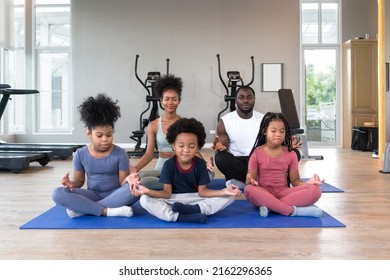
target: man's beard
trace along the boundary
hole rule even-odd
[[[241,106],[237,106],[241,112],[245,114],[249,113],[253,111],[254,106],[251,106],[246,109],[245,109]]]

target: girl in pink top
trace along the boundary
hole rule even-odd
[[[313,205],[321,196],[322,192],[319,186],[324,182],[316,173],[312,178],[306,182],[300,179],[298,168],[298,161],[296,155],[291,146],[291,132],[288,124],[282,113],[275,113],[269,112],[263,117],[260,128],[254,147],[251,152],[248,167],[248,171],[246,181],[245,196],[254,206],[259,207],[261,217],[267,217],[270,210],[288,216],[309,216],[318,217],[322,215],[322,210]]]

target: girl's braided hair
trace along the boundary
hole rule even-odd
[[[269,125],[271,121],[277,120],[281,120],[284,124],[285,128],[285,139],[283,143],[282,144],[283,146],[287,146],[289,151],[293,150],[292,149],[292,145],[291,142],[292,137],[291,130],[288,123],[286,119],[282,113],[267,112],[264,116],[261,122],[259,131],[254,145],[251,151],[250,156],[256,148],[266,143],[266,132]]]

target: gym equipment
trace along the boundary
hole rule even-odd
[[[371,151],[371,152],[378,149],[378,127],[360,126],[353,126],[352,129],[352,134],[351,149],[355,150],[366,151]]]
[[[305,129],[301,128],[297,111],[294,99],[293,92],[291,89],[280,89],[278,92],[279,100],[282,114],[284,115],[290,127],[291,131],[293,135],[299,135],[302,143],[302,153],[301,158],[305,160],[311,159],[318,160],[322,160],[325,158],[321,155],[317,156],[310,156],[308,152],[308,148],[306,135],[304,134],[304,130]]]
[[[0,84],[0,93],[3,95],[1,100],[0,103],[0,122],[5,109],[8,102],[11,98],[9,97],[12,95],[18,95],[35,94],[40,92],[36,90],[16,89],[11,89],[11,86],[7,84]]]
[[[223,110],[218,113],[217,121],[219,121],[222,113],[226,111],[229,107],[231,112],[235,110],[236,110],[235,103],[236,94],[237,88],[244,85],[244,83],[239,71],[227,71],[228,82],[227,86],[226,84],[222,77],[221,73],[221,69],[220,54],[217,54],[218,67],[218,71],[219,77],[226,91],[226,95],[224,97],[224,101],[226,102],[226,106]],[[254,79],[255,72],[254,61],[254,57],[252,56],[250,57],[252,64],[252,77],[251,81],[247,84],[245,86],[249,86],[253,83]],[[230,89],[230,94],[229,91],[229,87]]]
[[[139,130],[132,131],[133,135],[129,137],[137,143],[133,151],[128,151],[127,153],[129,157],[136,156],[138,157],[143,155],[146,151],[146,147],[141,149],[141,141],[145,133],[145,129],[151,121],[156,120],[159,116],[158,111],[159,107],[163,110],[158,97],[155,90],[156,80],[161,76],[160,72],[148,72],[145,81],[141,80],[138,74],[138,62],[139,56],[137,53],[135,63],[135,75],[137,79],[147,91],[146,100],[148,104],[147,108],[140,114],[139,121]],[[168,57],[166,60],[167,65],[166,72],[167,76],[169,73],[169,63],[170,59]],[[144,120],[143,115],[151,108],[150,114],[148,118]],[[158,158],[158,151],[155,151],[154,155]]]
[[[83,146],[81,145],[62,145],[36,144],[32,144],[0,143],[0,169],[8,169],[18,174],[21,170],[29,167],[30,162],[37,161],[43,166],[47,165],[55,156],[65,160],[67,157],[72,156],[74,151]],[[0,102],[0,122],[8,102],[11,98],[11,95],[17,95],[36,94],[40,92],[38,90],[22,89],[12,89],[10,85],[6,84],[0,84],[0,92],[3,96]]]
[[[390,173],[390,143],[388,143],[385,151],[384,158],[384,165],[383,170],[380,170],[380,172],[386,174]]]
[[[10,169],[13,173],[18,174],[22,170],[27,169],[30,165],[30,163],[36,161],[42,166],[46,166],[53,158],[53,152],[49,151],[0,151],[0,169]]]
[[[69,157],[73,155],[76,150],[84,145],[50,144],[33,144],[11,143],[0,143],[0,151],[5,152],[11,152],[15,151],[22,152],[20,151],[29,152],[33,151],[38,152],[51,151],[53,155],[53,158],[59,158],[65,161]]]

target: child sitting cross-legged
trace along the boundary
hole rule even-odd
[[[319,186],[324,182],[317,174],[314,174],[311,179],[306,182],[301,180],[298,169],[298,161],[296,155],[291,146],[291,132],[286,119],[281,113],[275,113],[269,112],[263,117],[254,147],[251,152],[248,164],[248,171],[245,190],[244,192],[247,199],[255,206],[259,208],[260,217],[268,217],[269,210],[287,216],[305,216],[320,217],[322,214],[322,210],[314,205],[321,196],[322,192]],[[290,187],[286,174],[290,182],[293,187]]]
[[[223,209],[234,202],[235,198],[241,194],[240,190],[236,185],[231,185],[221,190],[213,190],[206,188],[210,180],[205,160],[198,157],[196,155],[205,143],[206,135],[204,127],[202,123],[193,118],[181,118],[169,127],[166,138],[171,145],[175,155],[164,163],[159,180],[163,185],[163,190],[154,190],[140,184],[139,178],[136,173],[132,174],[128,177],[130,188],[134,196],[140,196],[140,204],[144,208],[151,214],[164,221],[175,222],[205,223],[207,220],[207,215],[211,215]]]

